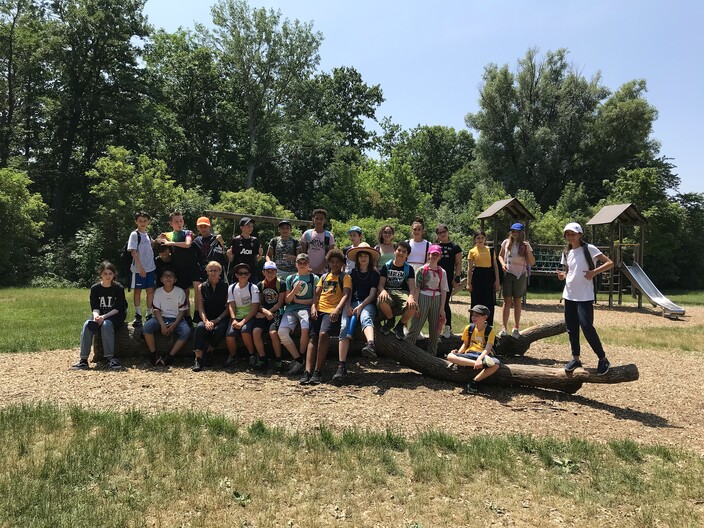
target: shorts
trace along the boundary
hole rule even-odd
[[[521,298],[527,293],[527,273],[525,273],[518,279],[513,273],[506,273],[503,280],[502,289],[504,299],[509,298]]]
[[[252,334],[253,329],[255,324],[255,318],[251,318],[241,329],[234,329],[232,326],[232,319],[226,333],[226,337],[236,337],[242,334]],[[235,321],[241,321],[239,320],[235,319]]]
[[[332,322],[330,318],[331,314],[327,313],[318,312],[318,318],[311,320],[311,325],[310,336],[312,337],[321,334],[333,335],[334,336],[339,335],[341,324],[341,320],[340,316],[336,322]]]
[[[175,268],[176,280],[176,286],[177,286],[187,291],[188,289],[193,287],[192,282],[198,279],[199,275],[196,270],[194,265],[193,267]]]
[[[481,355],[483,353],[475,352],[466,352],[468,353],[456,354],[454,355],[461,358],[470,359],[476,361]],[[487,355],[487,357],[491,357],[491,358],[497,365],[500,364],[500,360],[495,356],[491,355]]]
[[[172,335],[176,335],[178,341],[186,341],[190,337],[191,329],[184,319],[182,319],[174,331]],[[161,327],[157,318],[153,317],[144,323],[142,331],[143,334],[161,334]],[[163,317],[164,322],[169,326],[175,322],[176,318]]]
[[[308,330],[310,327],[310,313],[308,309],[299,309],[294,311],[286,312],[283,315],[279,328],[285,328],[291,331],[295,330],[296,327],[300,322],[301,330]]]
[[[386,290],[389,296],[388,301],[379,301],[376,303],[380,306],[385,303],[390,305],[393,315],[396,316],[401,315],[405,309],[408,301],[409,292],[402,290]]]
[[[143,277],[137,272],[132,273],[131,289],[151,289],[155,288],[156,284],[156,275],[155,271],[147,272],[145,277]]]
[[[277,312],[273,314],[274,316],[273,320],[269,320],[266,316],[262,317],[256,317],[253,329],[259,328],[267,332],[277,332],[279,328],[281,321],[281,314]]]

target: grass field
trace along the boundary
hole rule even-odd
[[[0,462],[5,469],[0,476],[0,526],[122,527],[127,526],[391,526],[412,527],[501,525],[517,516],[532,527],[546,522],[578,526],[700,526],[704,521],[701,483],[704,479],[704,459],[682,451],[619,440],[602,445],[579,439],[563,441],[520,435],[479,436],[463,441],[442,432],[429,430],[410,439],[390,432],[378,433],[350,430],[337,434],[323,427],[308,433],[290,433],[256,422],[244,428],[224,417],[181,412],[151,416],[138,412],[96,412],[78,408],[60,409],[51,405],[24,405],[0,409]]]

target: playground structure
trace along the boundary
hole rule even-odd
[[[609,246],[596,246],[606,255],[612,259],[614,266],[604,275],[598,287],[597,294],[607,294],[609,308],[613,306],[615,295],[619,306],[623,303],[623,293],[630,284],[630,293],[638,299],[638,309],[642,308],[642,298],[644,294],[654,307],[660,307],[663,311],[663,316],[674,318],[685,314],[685,310],[664,296],[653,283],[642,268],[645,238],[644,227],[647,222],[633,203],[606,205],[585,224],[591,229],[591,240],[596,240],[596,230],[600,227],[608,226]],[[529,234],[530,222],[535,218],[516,197],[496,202],[478,216],[483,231],[486,222],[491,221],[492,227],[492,239],[491,247],[497,248],[504,236],[499,224],[508,225],[517,221],[524,223],[527,238]],[[532,244],[536,261],[530,272],[532,276],[555,276],[560,264],[564,245]],[[624,243],[624,229],[639,227],[639,243]]]

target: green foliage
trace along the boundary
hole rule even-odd
[[[293,219],[293,213],[280,204],[273,195],[250,189],[238,192],[225,192],[221,194],[220,199],[213,207],[214,210],[235,213]],[[239,228],[235,229],[236,225],[234,220],[221,218],[214,218],[213,223],[214,229],[223,235],[226,240],[234,233],[239,235]],[[272,237],[278,234],[277,224],[255,224],[256,233],[264,247]]]
[[[29,187],[32,183],[24,172],[15,171],[10,169],[0,169],[0,218],[6,229],[0,240],[0,285],[16,284],[28,278],[27,268],[31,256],[36,253],[39,246],[39,242],[44,232],[47,209],[39,194],[30,192]]]

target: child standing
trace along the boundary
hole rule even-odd
[[[345,257],[339,249],[333,248],[328,253],[326,258],[330,271],[321,277],[315,290],[314,299],[311,309],[311,323],[310,340],[306,362],[306,369],[300,381],[301,384],[320,384],[322,380],[322,372],[328,352],[330,335],[338,335],[340,330],[341,316],[350,293],[352,284],[350,276],[343,271]]]
[[[498,265],[493,251],[486,246],[486,234],[482,231],[476,231],[473,236],[475,246],[470,249],[468,257],[467,280],[467,288],[471,293],[471,307],[480,304],[488,307],[489,314],[488,325],[494,325],[495,292],[500,288]]]
[[[594,293],[593,280],[595,276],[612,268],[614,263],[592,244],[588,244],[582,240],[583,231],[580,224],[574,222],[566,224],[563,232],[568,245],[562,255],[561,264],[565,266],[565,271],[557,271],[558,279],[566,281],[563,296],[565,303],[565,321],[573,357],[565,366],[565,372],[571,372],[582,365],[580,358],[580,343],[579,328],[581,328],[589,344],[599,359],[597,369],[597,375],[603,375],[608,372],[610,365],[599,337],[593,325],[593,311]],[[595,262],[600,262],[599,266],[595,267]]]
[[[236,360],[237,344],[236,338],[240,335],[249,354],[250,366],[258,369],[265,366],[264,358],[257,359],[255,354],[252,336],[256,314],[259,310],[259,290],[250,282],[251,270],[247,263],[238,263],[234,269],[234,276],[237,281],[228,288],[228,306],[231,322],[226,334],[226,343],[229,355],[224,364],[225,368],[234,366]]]
[[[444,224],[439,224],[436,228],[437,243],[440,247],[442,252],[438,265],[446,272],[448,284],[450,288],[443,307],[445,318],[445,323],[441,337],[448,338],[452,337],[452,313],[450,304],[453,288],[460,284],[462,269],[462,250],[460,246],[453,242],[450,238],[448,225]]]
[[[259,241],[256,237],[252,236],[254,225],[254,221],[249,217],[242,217],[239,222],[241,234],[233,238],[231,241],[230,247],[227,252],[227,256],[230,262],[241,263],[248,264],[250,271],[250,281],[254,284],[259,280],[253,275],[256,268],[257,261],[262,252]],[[231,284],[237,282],[234,269],[231,278]]]
[[[535,265],[535,259],[532,248],[525,238],[524,224],[518,222],[512,224],[508,238],[502,242],[498,259],[505,273],[503,283],[503,297],[504,303],[502,317],[503,327],[499,337],[503,337],[507,335],[508,322],[512,305],[514,309],[514,325],[511,335],[514,339],[519,337],[519,328],[522,306],[522,298],[526,293],[527,289],[528,267]]]
[[[294,359],[288,372],[289,376],[299,374],[305,370],[304,360],[310,337],[310,308],[313,302],[314,289],[319,277],[310,271],[309,256],[302,252],[296,259],[297,273],[286,278],[286,293],[285,298],[286,304],[278,332],[281,342]],[[299,323],[301,328],[299,345],[300,351],[296,349],[291,334]]]
[[[349,250],[358,246],[362,241],[362,231],[361,227],[357,226],[352,226],[348,231],[348,235],[352,244],[343,248],[343,253],[345,256],[345,272],[349,274],[354,269],[355,263],[354,259],[349,259],[348,254]]]
[[[258,283],[257,287],[259,291],[260,303],[259,313],[256,314],[253,332],[253,342],[260,358],[265,356],[263,333],[268,332],[275,355],[275,361],[274,370],[281,371],[283,367],[281,342],[279,338],[278,331],[281,319],[281,312],[285,303],[285,283],[277,275],[277,265],[271,261],[266,261],[263,267],[264,279]]]
[[[419,269],[424,266],[427,260],[429,249],[431,244],[428,240],[424,239],[424,219],[418,215],[412,223],[412,238],[407,241],[411,247],[408,257],[408,263],[413,269],[414,274]]]
[[[149,351],[151,363],[155,366],[167,366],[172,364],[175,356],[184,345],[190,336],[191,326],[184,321],[189,309],[188,301],[184,290],[176,285],[176,275],[174,270],[170,268],[165,268],[162,274],[161,279],[163,286],[155,291],[153,306],[153,318],[145,322],[143,330],[143,335]],[[157,353],[154,335],[159,330],[163,336],[170,336],[176,333],[177,339],[168,354],[164,356]]]
[[[283,281],[290,275],[295,274],[296,270],[295,262],[297,254],[300,253],[300,245],[298,240],[292,238],[292,226],[289,220],[281,220],[278,225],[279,236],[272,238],[269,244],[266,256],[266,260],[275,262],[277,271],[277,276]]]
[[[435,244],[429,247],[429,262],[418,270],[415,277],[415,291],[414,295],[418,300],[418,311],[408,334],[407,339],[410,343],[415,344],[425,322],[428,321],[429,333],[427,352],[433,356],[437,355],[437,347],[440,330],[445,324],[445,316],[443,308],[449,290],[447,278],[447,274],[438,264],[443,250]]]
[[[327,211],[324,209],[315,209],[312,214],[312,220],[315,228],[306,230],[302,235],[300,243],[302,253],[308,254],[310,261],[311,271],[315,274],[319,275],[326,271],[326,256],[329,250],[335,247],[335,239],[331,232],[325,229],[325,223],[327,219]]]
[[[371,358],[377,358],[374,342],[374,320],[376,313],[375,301],[380,275],[375,268],[379,253],[363,241],[360,245],[348,252],[347,258],[355,260],[355,266],[350,275],[352,284],[352,288],[342,315],[341,329],[338,346],[339,352],[339,362],[337,371],[332,378],[333,382],[341,382],[347,373],[346,362],[350,341],[354,333],[357,321],[360,321],[366,343],[362,350],[362,355]]]
[[[121,327],[126,317],[127,305],[123,286],[115,281],[116,269],[114,265],[107,261],[103,261],[98,269],[99,281],[90,288],[90,304],[92,315],[83,325],[80,338],[80,360],[71,367],[75,369],[89,369],[88,357],[89,357],[95,331],[100,331],[104,356],[110,368],[120,369],[120,361],[114,357],[114,339],[115,331]]]
[[[477,384],[493,374],[499,369],[500,361],[494,356],[493,347],[495,339],[495,333],[488,321],[490,311],[485,305],[474,305],[470,310],[471,324],[466,327],[462,334],[462,344],[459,350],[452,350],[446,360],[454,365],[482,370],[467,384],[466,391],[471,394],[480,393]]]
[[[135,316],[132,325],[136,327],[142,326],[141,303],[141,290],[146,289],[147,318],[151,318],[153,298],[156,284],[156,266],[152,246],[152,240],[147,231],[151,216],[142,210],[134,215],[137,228],[130,234],[127,245],[133,260],[130,268],[131,274],[131,287],[134,291]]]

